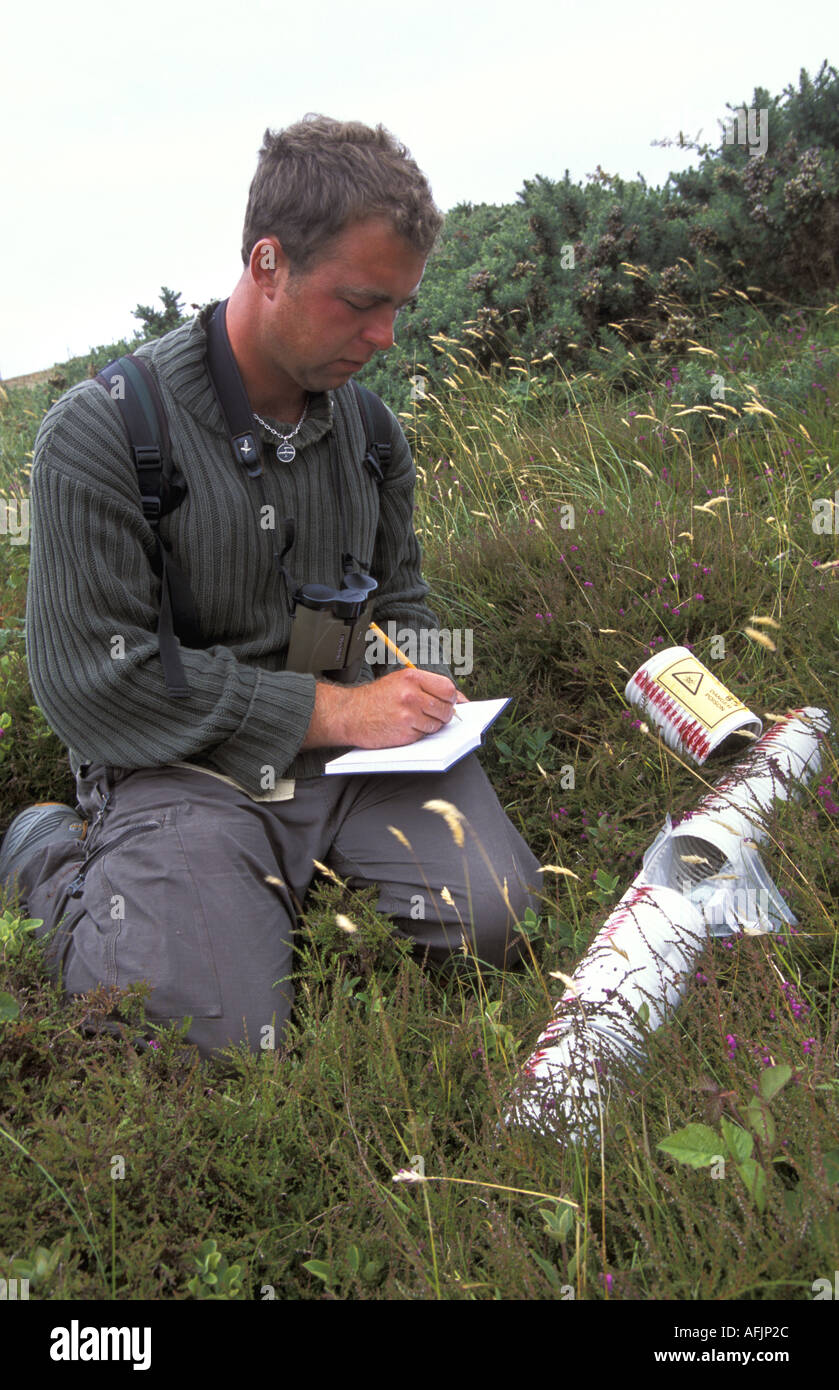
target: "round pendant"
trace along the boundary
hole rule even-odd
[[[276,451],[276,455],[279,461],[286,463],[293,461],[296,456],[296,451],[294,446],[288,441],[277,446]]]

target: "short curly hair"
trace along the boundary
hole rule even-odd
[[[429,255],[444,220],[434,203],[428,182],[403,144],[381,125],[372,128],[355,121],[342,122],[311,112],[299,122],[275,133],[266,129],[255,175],[250,187],[243,231],[242,260],[247,267],[254,244],[265,236],[276,236],[290,261],[292,274],[300,274],[322,256],[328,243],[350,225],[376,215],[387,218],[397,232],[422,255]]]

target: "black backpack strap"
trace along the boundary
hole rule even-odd
[[[365,439],[365,453],[360,462],[365,465],[373,476],[380,493],[384,483],[385,471],[390,463],[392,451],[392,422],[389,412],[380,397],[370,390],[351,380],[355,402],[362,420]],[[342,469],[338,456],[334,430],[330,438],[330,452],[338,497],[339,509],[343,525],[345,514],[343,495]],[[345,550],[342,556],[342,566],[345,573],[364,571],[370,567]],[[346,547],[346,530],[343,541]]]
[[[373,474],[379,487],[383,484],[385,473],[391,461],[392,449],[392,426],[390,414],[382,399],[375,393],[352,379],[351,384],[354,390],[364,423],[366,446],[366,450],[363,460]]]
[[[189,697],[190,691],[175,637],[175,624],[181,641],[188,647],[200,647],[204,644],[188,579],[170,555],[159,530],[160,518],[179,504],[186,492],[182,479],[171,467],[169,435],[165,415],[153,377],[141,359],[132,355],[119,358],[102,369],[96,378],[118,405],[136,470],[144,517],[152,529],[158,547],[153,568],[161,583],[161,599],[157,633],[163,670],[169,694],[174,697]]]

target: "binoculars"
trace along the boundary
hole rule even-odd
[[[313,674],[337,683],[352,684],[357,680],[364,660],[372,594],[377,587],[377,580],[360,572],[348,571],[345,575],[340,589],[314,583],[301,585],[294,596],[294,611],[291,637],[285,667],[288,671]]]

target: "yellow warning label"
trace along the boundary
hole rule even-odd
[[[730,692],[696,659],[681,657],[660,671],[653,679],[673,696],[708,730],[713,729],[733,713],[747,708],[737,697]]]

